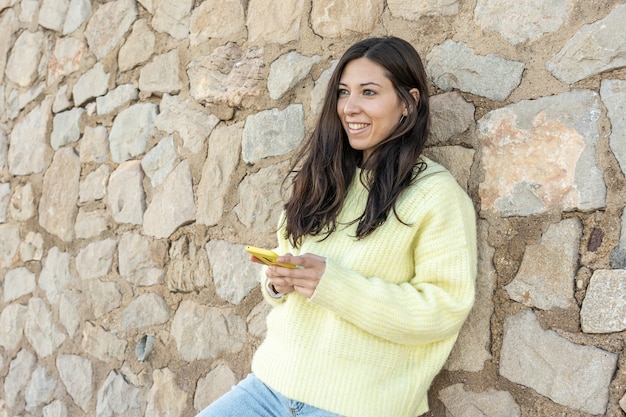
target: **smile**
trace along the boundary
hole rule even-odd
[[[363,129],[369,126],[369,124],[361,123],[348,123],[348,128],[351,130],[358,130]]]

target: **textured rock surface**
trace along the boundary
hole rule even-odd
[[[396,35],[409,40],[420,53],[429,78],[431,129],[424,154],[446,166],[474,201],[478,217],[479,261],[475,304],[451,354],[429,393],[430,411],[423,416],[620,416],[626,409],[624,271],[626,267],[626,54],[625,1],[544,0],[367,0],[356,3],[351,0],[113,0],[0,0],[0,416],[193,416],[249,373],[252,354],[266,334],[265,318],[271,309],[257,289],[258,266],[247,261],[244,245],[274,247],[277,221],[286,195],[282,183],[294,155],[312,131],[338,59],[347,47],[362,37]],[[140,362],[135,348],[147,336],[154,340],[151,353]]]

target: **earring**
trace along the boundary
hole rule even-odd
[[[400,119],[399,124],[402,124],[406,118],[407,117],[403,114]]]

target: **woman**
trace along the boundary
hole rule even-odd
[[[366,39],[350,47],[340,60],[331,78],[318,124],[296,162],[290,198],[286,203],[278,234],[278,261],[298,265],[297,269],[269,266],[262,278],[264,298],[274,306],[267,318],[267,336],[253,358],[251,375],[208,408],[200,416],[286,416],[415,417],[428,411],[427,389],[443,365],[473,304],[476,267],[475,213],[470,199],[444,168],[422,156],[429,125],[429,108],[426,76],[419,55],[409,43],[395,37]]]

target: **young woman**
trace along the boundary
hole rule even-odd
[[[396,37],[366,39],[350,47],[340,60],[331,79],[317,126],[296,162],[291,193],[280,222],[278,235],[280,262],[298,265],[297,269],[269,266],[262,278],[262,290],[267,301],[274,306],[267,318],[267,336],[253,357],[252,374],[200,414],[204,417],[280,416],[415,417],[428,411],[427,391],[434,377],[441,369],[472,306],[476,268],[475,214],[472,202],[446,169],[422,155],[429,127],[429,105],[425,71],[418,54],[410,44]]]

